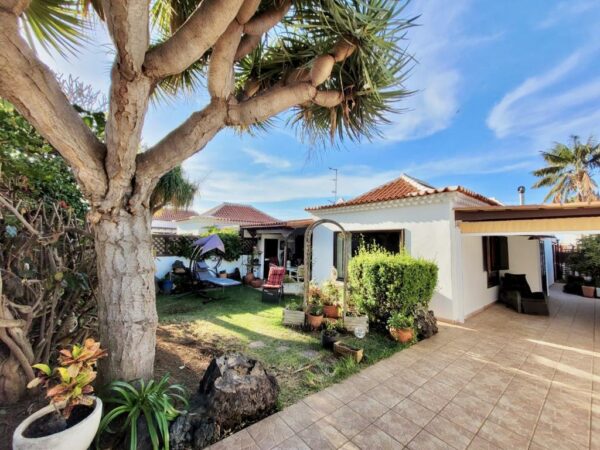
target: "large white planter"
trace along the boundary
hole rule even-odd
[[[283,312],[283,324],[290,326],[300,326],[304,325],[305,315],[304,311],[296,311],[284,309]]]
[[[99,426],[102,414],[102,401],[98,398],[96,398],[94,410],[90,415],[76,425],[61,432],[38,438],[27,438],[23,436],[23,433],[30,424],[37,419],[47,414],[51,413],[55,410],[54,406],[49,405],[37,411],[22,422],[16,429],[13,435],[13,450],[87,450],[93,441]]]
[[[301,295],[303,292],[303,287],[304,287],[303,283],[299,282],[292,282],[290,283],[284,283],[284,290],[285,294],[297,295]]]

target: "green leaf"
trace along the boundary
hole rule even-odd
[[[52,370],[49,365],[40,363],[32,365],[32,368],[42,371],[45,375],[50,376],[51,376]]]

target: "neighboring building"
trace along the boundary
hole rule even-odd
[[[265,223],[278,222],[276,219],[250,205],[230,203],[223,203],[219,205],[193,217],[183,220],[177,221],[177,233],[199,235],[211,227],[220,228],[233,228],[238,229],[242,226],[251,225],[259,225]]]
[[[483,232],[477,229],[465,230],[456,215],[461,211],[479,211],[484,215],[498,211],[518,210],[512,214],[523,214],[523,207],[514,207],[510,210],[494,200],[460,186],[437,188],[407,175],[403,175],[397,179],[350,200],[332,205],[306,208],[316,219],[333,219],[352,233],[352,247],[355,252],[361,237],[368,242],[375,242],[391,251],[399,251],[402,247],[412,255],[434,261],[439,267],[438,285],[430,306],[439,318],[459,322],[497,300],[500,277],[503,272],[525,273],[533,291],[545,290],[553,281],[552,244],[547,232],[533,233],[526,231],[511,231],[509,227],[499,228],[490,232]],[[325,224],[316,228],[313,237],[313,279],[320,282],[328,278],[332,267],[336,267],[340,275],[344,273],[341,236],[333,226]]]
[[[177,234],[177,227],[176,222],[180,220],[186,220],[198,215],[195,211],[174,209],[166,207],[161,209],[154,214],[152,220],[152,234]]]

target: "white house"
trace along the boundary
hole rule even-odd
[[[195,211],[189,210],[174,209],[172,208],[166,207],[157,211],[153,216],[151,225],[153,234],[177,234],[177,222],[181,220],[186,220],[198,215]]]
[[[212,227],[217,228],[231,228],[238,229],[242,226],[249,225],[258,225],[268,223],[276,222],[276,219],[250,205],[230,203],[221,203],[221,204],[204,212],[176,223],[177,230],[177,234],[183,234],[200,235],[208,229]]]
[[[374,241],[392,251],[398,251],[402,247],[412,255],[435,261],[439,267],[438,285],[430,306],[439,318],[459,322],[497,300],[500,277],[503,272],[524,273],[533,291],[545,290],[553,281],[552,236],[535,234],[530,231],[464,231],[457,217],[459,211],[471,211],[496,211],[508,209],[497,201],[459,186],[437,188],[407,175],[403,176],[355,198],[338,204],[307,208],[315,219],[331,219],[341,224],[346,231],[352,232],[354,248],[361,236],[367,241]],[[342,238],[334,226],[323,224],[315,229],[313,237],[313,279],[319,282],[328,278],[333,265],[342,275],[345,269],[341,266]]]

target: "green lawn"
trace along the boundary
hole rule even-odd
[[[348,335],[341,338],[347,343],[364,348],[364,361],[358,365],[347,359],[338,359],[331,352],[321,349],[319,332],[308,333],[282,326],[282,307],[261,302],[261,292],[246,287],[238,288],[227,288],[224,299],[205,304],[198,297],[191,295],[183,297],[160,296],[157,301],[158,312],[161,324],[182,324],[181,330],[189,338],[210,342],[211,346],[223,351],[239,351],[261,361],[277,378],[281,387],[280,406],[284,407],[313,392],[339,381],[373,363],[387,357],[404,347],[377,333],[369,333],[366,338],[359,340]],[[286,301],[290,300],[291,296],[286,296]]]

